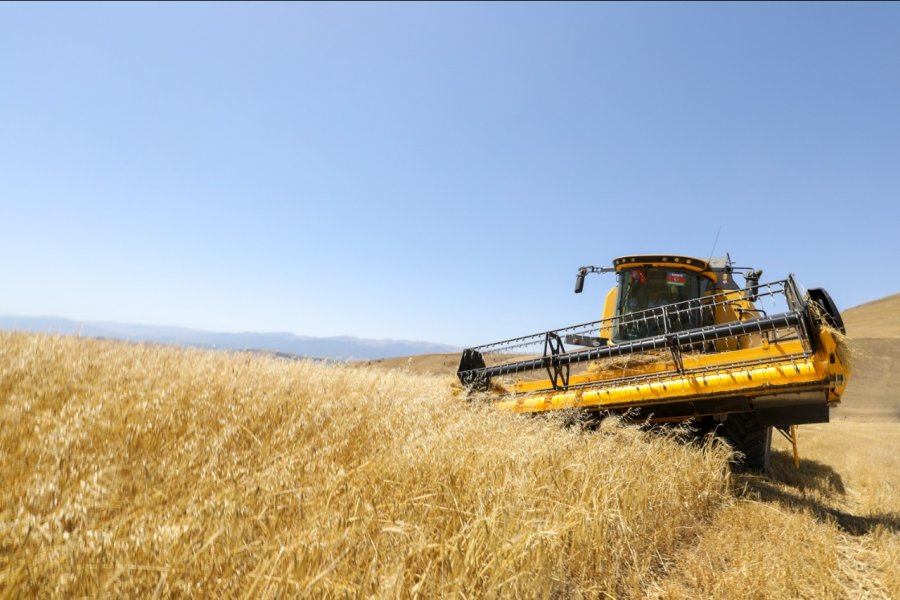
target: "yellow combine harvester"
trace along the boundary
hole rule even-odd
[[[606,294],[603,319],[463,350],[458,370],[459,381],[470,390],[492,393],[498,408],[523,413],[572,409],[621,413],[652,422],[694,420],[700,428],[721,432],[743,455],[746,468],[766,470],[773,426],[791,440],[797,462],[796,424],[829,422],[829,409],[840,401],[850,372],[842,357],[843,321],[834,303],[823,288],[802,291],[792,275],[785,280],[759,284],[761,272],[733,266],[729,258],[705,260],[675,255],[646,255],[615,258],[612,267],[582,267],[578,272],[575,291],[580,294],[587,274],[615,272],[618,284]],[[747,284],[741,289],[733,278],[739,273]]]

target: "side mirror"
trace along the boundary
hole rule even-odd
[[[752,302],[756,301],[758,297],[758,287],[759,280],[762,274],[762,270],[756,270],[747,274],[745,278],[749,288],[750,294],[748,299]]]
[[[575,289],[575,293],[578,294],[582,292],[584,284],[585,277],[585,273],[580,271],[576,277]]]

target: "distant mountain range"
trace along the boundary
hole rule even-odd
[[[0,329],[22,331],[80,335],[90,337],[121,339],[136,342],[150,342],[226,350],[245,350],[262,351],[302,357],[343,360],[364,360],[456,351],[457,347],[427,342],[385,339],[375,340],[345,336],[321,338],[295,335],[287,332],[270,332],[220,333],[183,328],[107,322],[83,322],[60,318],[4,316],[0,314]]]

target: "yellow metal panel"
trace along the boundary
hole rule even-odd
[[[536,412],[577,407],[608,407],[647,406],[703,395],[757,395],[777,393],[779,387],[820,383],[823,378],[812,358],[778,366],[764,366],[734,370],[728,372],[693,375],[674,374],[656,381],[602,386],[579,391],[550,392],[501,401],[497,404],[498,408],[520,412]]]
[[[683,365],[686,370],[722,366],[738,362],[765,360],[774,361],[788,354],[795,354],[803,352],[803,346],[799,341],[772,343],[765,347],[758,347],[711,354],[683,354]],[[670,357],[662,354],[658,363],[631,367],[624,367],[609,369],[594,373],[587,373],[572,375],[569,382],[572,386],[613,379],[667,372],[673,368]],[[527,393],[544,389],[549,385],[546,380],[529,382],[520,382],[515,387],[516,393]],[[596,362],[602,369],[603,359]]]
[[[820,347],[818,352],[807,358],[786,362],[784,355],[802,353],[803,347],[799,341],[776,343],[729,352],[684,356],[685,369],[709,368],[705,374],[684,375],[672,371],[672,364],[662,356],[659,363],[632,368],[573,375],[569,384],[583,386],[576,390],[539,392],[549,386],[547,381],[521,383],[515,387],[520,396],[497,402],[497,408],[519,412],[537,412],[578,407],[604,408],[609,407],[650,406],[705,396],[753,396],[770,395],[801,386],[820,387],[830,401],[838,401],[847,381],[848,371],[840,360],[835,339],[828,330],[819,333]],[[630,383],[612,383],[611,379],[658,374],[659,380]],[[732,363],[762,361],[761,365],[741,368],[728,368]]]
[[[603,313],[602,318],[606,320],[614,318],[618,287],[613,287],[607,294],[605,298]],[[600,328],[599,336],[608,340],[612,339],[612,327],[608,325]]]

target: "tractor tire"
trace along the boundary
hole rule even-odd
[[[772,434],[772,427],[764,425],[759,421],[754,413],[735,413],[728,416],[723,428],[723,435],[735,450],[739,451],[743,456],[738,458],[738,465],[746,470],[765,472],[769,469]]]

